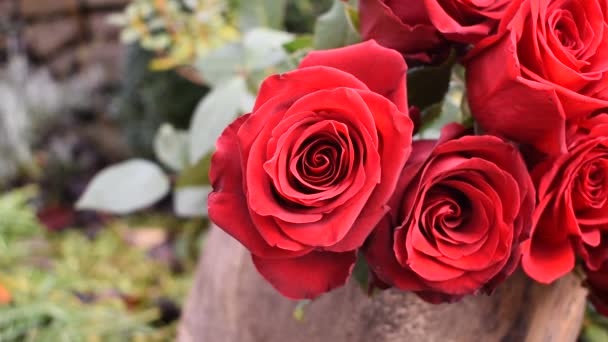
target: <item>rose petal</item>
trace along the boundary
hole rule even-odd
[[[555,155],[566,151],[565,140],[565,114],[554,87],[531,81],[522,78],[517,57],[513,54],[516,50],[515,39],[515,33],[503,36],[498,43],[467,61],[467,87],[470,105],[474,117],[483,128],[490,133],[499,134],[513,140],[533,145],[542,152]],[[496,68],[496,61],[501,61],[501,68]]]
[[[264,257],[288,257],[307,253],[310,248],[301,248],[295,251],[290,251],[272,247],[263,240],[251,220],[243,192],[243,179],[236,135],[238,130],[250,116],[246,115],[239,118],[226,128],[218,140],[216,146],[216,151],[212,158],[210,173],[210,179],[215,191],[210,194],[208,203],[210,219],[248,248],[251,252]]]
[[[422,290],[425,288],[423,284],[415,274],[410,270],[401,266],[397,261],[394,254],[392,253],[393,245],[391,230],[392,223],[389,217],[385,216],[371,235],[368,242],[364,247],[363,252],[370,267],[377,276],[383,281],[405,291],[413,291]]]
[[[278,94],[285,96],[289,94],[294,100],[315,91],[323,89],[333,89],[339,87],[366,90],[370,89],[366,85],[354,76],[346,72],[324,65],[320,66],[316,65],[305,68],[301,68],[282,74],[274,75],[266,78],[262,84],[258,93],[253,111],[255,113],[260,107]]]
[[[357,251],[343,253],[313,252],[300,257],[285,259],[268,259],[252,256],[253,262],[259,273],[283,295],[292,299],[313,299],[322,294],[344,285],[350,276],[356,262]]]
[[[423,54],[422,60],[429,61],[428,51],[441,45],[442,41],[437,30],[433,26],[427,18],[421,1],[416,1],[412,4],[408,4],[407,9],[401,10],[398,7],[395,12],[386,4],[384,0],[360,0],[359,5],[360,21],[361,25],[360,29],[362,36],[366,39],[374,39],[383,46],[397,50],[410,56],[419,54]],[[403,14],[403,20],[398,16]],[[412,8],[412,6],[417,6],[417,8]],[[400,3],[396,2],[397,7]]]
[[[369,41],[364,43],[327,51],[315,51],[308,54],[302,61],[299,67],[304,68],[319,65],[329,66],[343,71],[356,77],[366,85],[373,92],[380,94],[394,103],[401,112],[408,113],[406,81],[407,66],[402,56],[394,50],[385,48],[379,45],[374,41]]]

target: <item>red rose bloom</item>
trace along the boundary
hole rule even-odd
[[[424,0],[428,15],[433,24],[448,40],[457,42],[473,44],[493,33],[511,1],[512,0]]]
[[[359,0],[360,30],[364,39],[373,39],[383,46],[397,50],[409,58],[421,60],[425,62],[430,62],[429,52],[445,44],[436,28],[432,24],[427,14],[424,4],[424,0],[411,0],[407,1],[393,0]]]
[[[371,269],[380,280],[403,290],[417,291],[424,299],[433,302],[452,301],[481,290],[488,292],[492,290],[515,270],[520,259],[520,244],[528,235],[534,207],[534,188],[520,153],[515,147],[493,136],[466,136],[459,138],[463,130],[461,126],[453,124],[445,127],[439,141],[419,141],[414,143],[412,155],[404,169],[393,199],[388,203],[392,210],[376,228],[365,248],[365,254]]]
[[[601,114],[582,122],[577,132],[569,138],[568,152],[556,158],[548,159],[535,167],[532,174],[536,184],[539,202],[535,214],[535,222],[530,240],[524,244],[523,267],[527,274],[538,281],[548,283],[571,271],[574,267],[576,251],[583,258],[588,268],[596,271],[608,258],[608,114]]]
[[[371,42],[344,48],[310,53],[296,71],[270,77],[263,84],[252,113],[239,118],[227,128],[217,142],[217,151],[213,157],[210,175],[214,191],[209,198],[209,213],[212,220],[251,251],[254,263],[260,273],[285,296],[296,299],[313,298],[345,283],[355,263],[357,250],[389,208],[385,205],[393,193],[398,177],[411,151],[412,123],[408,116],[405,78],[407,67],[401,55]]]
[[[484,130],[501,135],[518,142],[531,145],[544,153],[556,155],[566,151],[566,139],[565,128],[570,123],[576,123],[582,116],[608,106],[608,28],[605,11],[605,0],[513,0],[496,34],[480,42],[468,56],[467,66],[467,89],[472,114]]]

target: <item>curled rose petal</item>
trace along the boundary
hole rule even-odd
[[[473,44],[490,35],[497,27],[499,22],[512,0],[481,1],[459,0],[424,0],[425,5],[430,19],[433,24],[447,39],[458,42]]]
[[[432,24],[428,16],[423,0],[414,0],[406,2],[391,0],[359,0],[359,6],[361,33],[364,38],[376,40],[380,45],[397,50],[409,58],[429,62],[431,58],[429,52],[444,48],[445,43],[437,30]]]

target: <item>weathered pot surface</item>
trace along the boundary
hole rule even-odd
[[[184,342],[259,342],[298,342],[329,341],[333,342],[454,341],[535,341],[567,342],[576,341],[584,314],[586,292],[575,275],[570,275],[549,286],[538,284],[518,272],[491,296],[468,297],[456,304],[433,305],[424,302],[413,294],[394,290],[387,290],[371,298],[366,296],[354,281],[344,287],[323,296],[306,307],[304,321],[294,320],[293,313],[297,303],[281,296],[257,273],[245,248],[218,228],[212,228],[205,244],[205,249],[200,261],[196,280],[187,303],[179,331],[179,341]]]

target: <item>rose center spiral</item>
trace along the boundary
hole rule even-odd
[[[429,241],[433,241],[437,238],[452,240],[454,237],[452,233],[458,231],[465,225],[469,215],[470,202],[466,196],[458,190],[442,186],[437,186],[430,190],[424,203],[422,226],[423,233]]]
[[[349,133],[349,128],[343,123],[328,120],[311,126],[311,134],[305,134],[294,147],[289,163],[289,183],[292,188],[304,194],[312,194],[324,192],[343,184],[344,181],[352,171],[354,162],[357,157],[356,152],[358,144],[354,144]]]
[[[608,178],[607,174],[608,166],[608,159],[595,159],[585,164],[579,171],[578,176],[575,181],[575,189],[576,193],[586,208],[591,208],[598,209],[603,208],[608,198]]]

